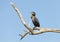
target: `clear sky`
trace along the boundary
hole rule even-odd
[[[20,40],[21,36],[20,38],[19,34],[23,34],[25,29],[26,29],[21,22],[17,14],[10,4],[11,1],[14,3],[15,3],[15,4],[21,12],[26,22],[29,24],[30,20],[31,22],[30,16],[31,16],[30,12],[33,11],[35,11],[37,16],[37,18],[38,18],[42,28],[47,28],[45,27],[51,28],[60,29],[60,0],[4,0],[0,0],[0,42],[60,42],[60,34],[58,33],[47,33],[31,36],[33,35],[28,35],[22,40]]]

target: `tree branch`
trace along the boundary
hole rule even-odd
[[[55,29],[45,28],[40,28],[40,30],[36,32],[34,32],[34,35],[40,34],[48,32],[51,32],[60,33],[60,30]],[[39,27],[38,26],[38,28],[39,28]]]
[[[22,37],[21,38],[20,40],[24,38],[29,32],[30,31],[26,31],[25,33],[21,35],[22,34],[18,34]]]
[[[34,34],[30,34],[30,33],[31,32],[27,31],[23,34],[22,35],[20,34],[22,40],[27,34],[33,35],[42,34],[42,33],[51,32],[60,33],[60,30],[54,29],[47,28],[41,29],[39,30],[38,28],[34,29],[39,31],[38,32],[34,32]]]
[[[23,35],[19,35],[21,36],[21,39],[25,37],[27,34],[31,33],[32,35],[43,34],[41,33],[51,32],[60,33],[60,30],[55,29],[45,28],[44,29],[39,27],[35,27],[37,28],[34,30],[39,30],[36,32],[32,29],[31,28],[24,20],[24,19],[21,14],[21,13],[15,5],[11,2],[11,4],[14,9],[17,13],[22,23],[29,31],[25,32]]]
[[[25,22],[23,17],[22,17],[21,13],[17,7],[11,2],[10,4],[11,4],[14,9],[17,13],[23,25],[33,34],[33,29],[31,29],[29,25]]]

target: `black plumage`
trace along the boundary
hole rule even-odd
[[[34,15],[36,15],[35,12],[32,12],[32,14],[31,18],[33,23],[35,27],[40,27],[39,21],[38,20],[36,16]]]

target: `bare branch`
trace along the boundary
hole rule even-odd
[[[22,23],[29,31],[25,32],[23,35],[19,35],[21,36],[21,39],[25,37],[27,34],[31,33],[32,35],[43,34],[41,33],[51,32],[60,33],[60,30],[55,29],[45,28],[44,29],[39,27],[35,27],[37,28],[34,30],[39,30],[36,32],[32,29],[31,28],[24,20],[24,19],[21,14],[21,13],[15,5],[11,2],[11,4],[14,9],[17,13]]]
[[[42,33],[51,32],[60,33],[60,30],[55,29],[45,28],[40,28],[40,30],[36,32],[33,33],[33,35],[42,34]]]
[[[38,32],[33,32],[35,33],[30,35],[36,35],[48,32],[51,32],[60,33],[60,30],[55,29],[45,28],[43,29],[38,30]],[[27,30],[22,36],[21,34],[21,39],[22,39],[28,34],[30,34],[29,30],[28,32]],[[40,27],[36,28],[37,31],[38,28]]]
[[[20,40],[24,38],[29,32],[28,30],[26,33],[25,31],[25,33],[21,35],[22,34],[18,34],[22,37],[21,38]]]
[[[25,22],[22,16],[20,11],[18,9],[13,3],[13,2],[10,3],[14,9],[17,13],[22,23],[22,25],[23,23],[25,27],[33,34],[33,29],[31,29],[29,25]]]

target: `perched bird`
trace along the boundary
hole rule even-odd
[[[35,27],[33,29],[36,27],[40,27],[40,25],[38,19],[36,17],[36,13],[35,12],[31,12],[32,15],[31,16],[32,21]]]

